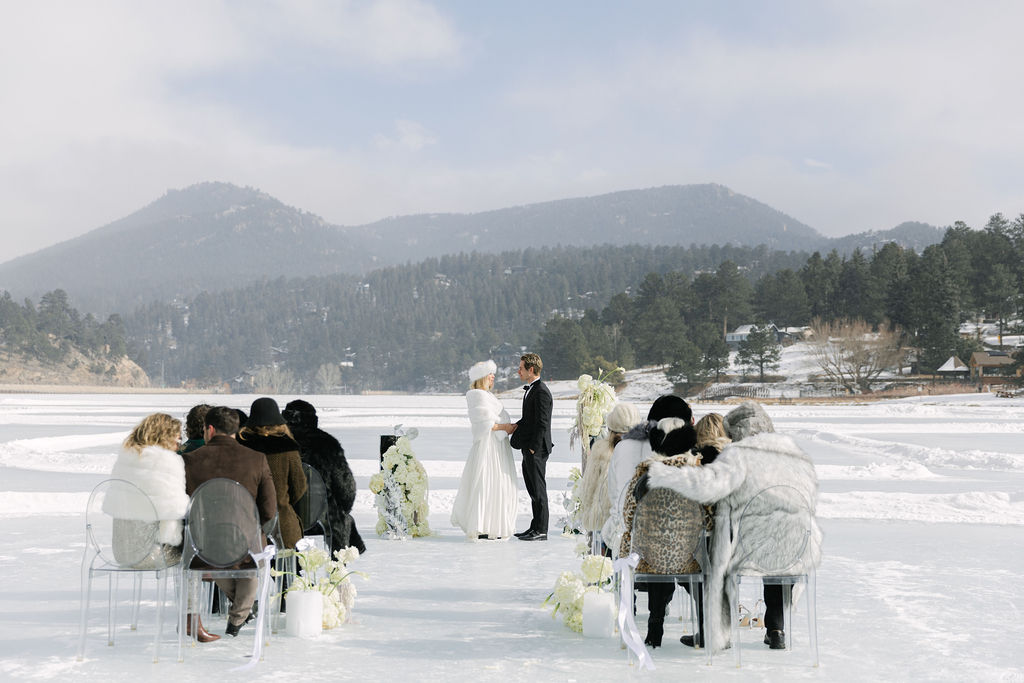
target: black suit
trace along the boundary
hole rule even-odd
[[[530,526],[531,530],[546,534],[548,529],[548,508],[546,484],[546,462],[553,446],[551,435],[552,395],[544,383],[538,378],[523,398],[522,417],[517,423],[517,427],[510,439],[511,446],[522,451],[522,471],[525,484],[531,499],[533,518]]]

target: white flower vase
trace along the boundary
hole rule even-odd
[[[318,591],[289,591],[287,595],[287,618],[286,631],[288,635],[307,638],[320,635],[322,631],[323,611],[323,595]]]
[[[583,636],[597,638],[609,638],[614,636],[616,615],[615,598],[612,593],[601,591],[585,593],[583,603],[582,614]]]

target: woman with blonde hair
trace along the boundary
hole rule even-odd
[[[146,417],[135,427],[124,441],[110,477],[132,483],[148,496],[155,510],[157,523],[156,545],[146,557],[132,564],[138,568],[158,568],[177,564],[181,556],[183,526],[182,522],[189,500],[186,490],[184,462],[176,452],[181,437],[181,422],[165,413],[156,413]],[[139,557],[141,545],[150,543],[152,531],[152,510],[134,510],[131,498],[121,494],[115,487],[104,501],[104,509],[114,515],[112,544],[115,559]]]
[[[701,456],[701,464],[706,465],[712,463],[726,446],[732,442],[726,431],[723,416],[717,413],[708,413],[699,420],[694,426],[696,433],[696,443],[693,450],[694,453]]]
[[[307,484],[299,452],[300,448],[290,431],[274,398],[262,397],[252,403],[248,419],[238,434],[238,440],[242,445],[265,454],[275,487],[281,535],[285,548],[293,548],[303,535],[302,525],[293,507],[307,491]]]
[[[493,360],[478,362],[469,369],[469,377],[472,383],[466,397],[473,440],[463,471],[452,509],[451,522],[462,529],[469,540],[485,539],[506,539],[513,535],[517,510],[517,484],[514,460],[508,436],[514,430],[509,415],[492,391],[496,366]]]

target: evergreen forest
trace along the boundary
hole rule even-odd
[[[958,336],[960,322],[987,317],[1008,326],[1019,317],[1024,289],[1024,214],[1011,222],[998,213],[979,231],[959,222],[947,229],[942,242],[918,252],[890,243],[868,253],[856,250],[849,255],[772,251],[764,247],[567,247],[528,249],[497,254],[463,253],[382,269],[360,277],[344,275],[268,280],[234,290],[202,293],[187,301],[153,302],[124,317],[134,360],[169,384],[190,383],[200,387],[228,382],[234,390],[293,392],[462,390],[466,367],[488,356],[510,371],[524,347],[540,352],[548,378],[563,379],[612,367],[669,364],[681,378],[708,378],[720,371],[727,356],[723,334],[741,324],[807,325],[812,320],[864,320],[873,326],[899,330],[904,347],[915,350],[920,370],[933,370],[954,353],[964,356],[981,344]]]

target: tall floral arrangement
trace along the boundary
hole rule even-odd
[[[586,373],[578,378],[577,385],[579,392],[576,405],[576,421],[570,429],[570,448],[578,439],[581,443],[583,455],[582,460],[584,468],[590,451],[591,440],[601,435],[604,429],[604,417],[613,407],[616,401],[615,389],[607,380],[614,375],[620,376],[625,372],[624,368],[618,367],[611,371],[599,373],[597,379]]]
[[[316,591],[321,594],[323,603],[322,628],[330,629],[347,622],[350,618],[357,592],[354,584],[349,578],[354,574],[365,577],[364,573],[348,569],[348,565],[360,555],[355,547],[349,547],[335,551],[333,558],[323,549],[313,546],[308,546],[303,549],[282,551],[281,557],[293,555],[297,558],[299,569],[298,573],[273,570],[274,576],[289,575],[294,577],[286,592],[297,591]]]
[[[567,515],[560,519],[563,529],[563,535],[582,533],[582,515],[583,511],[581,490],[582,474],[579,468],[574,466],[570,469],[562,502]]]
[[[566,571],[561,573],[556,582],[553,590],[544,601],[544,605],[553,604],[552,619],[561,614],[565,625],[572,630],[582,634],[583,620],[582,616],[584,596],[588,592],[611,591],[614,571],[611,559],[600,555],[587,554],[587,545],[580,543],[577,548],[577,553],[583,556],[579,572]]]
[[[427,474],[421,463],[417,460],[411,447],[411,441],[417,434],[415,429],[399,437],[383,454],[382,470],[371,477],[369,487],[376,496],[375,504],[379,512],[376,533],[394,539],[428,536],[432,533],[428,522],[429,508],[427,500],[428,484]]]

